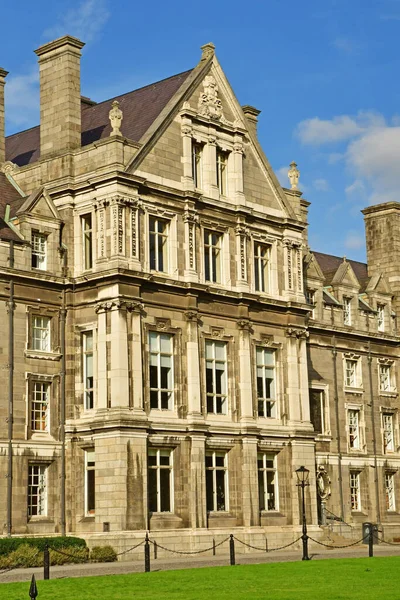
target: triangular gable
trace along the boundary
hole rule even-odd
[[[261,173],[260,184],[261,188],[259,195],[263,200],[258,202],[261,206],[264,202],[278,216],[288,217],[297,220],[296,216],[290,202],[286,197],[255,135],[248,126],[246,118],[240,105],[215,55],[211,44],[207,44],[204,48],[203,57],[149,128],[140,140],[142,146],[127,166],[125,171],[132,172],[141,168],[142,162],[171,124],[173,120],[185,106],[197,113],[199,105],[199,99],[204,90],[206,78],[211,76],[215,81],[218,88],[218,96],[221,101],[223,115],[221,122],[227,122],[231,126],[246,134],[248,142],[246,151],[249,155],[245,160],[251,161]],[[246,195],[246,202],[251,199],[249,193],[249,199]]]
[[[340,265],[332,279],[332,286],[342,285],[356,288],[360,288],[360,283],[357,278],[349,262],[347,262],[345,258]]]
[[[390,295],[392,293],[389,285],[386,279],[383,274],[376,274],[371,277],[366,288],[366,293],[370,293],[374,292],[379,294]]]
[[[322,282],[326,279],[320,267],[318,262],[314,256],[310,251],[304,258],[304,271],[306,279],[316,279]]]
[[[18,210],[16,214],[18,217],[26,213],[39,216],[46,219],[52,219],[61,220],[59,213],[46,189],[42,187],[30,194],[22,205]]]

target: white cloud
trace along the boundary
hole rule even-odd
[[[314,145],[321,145],[336,142],[346,141],[359,135],[372,128],[377,128],[385,126],[385,120],[383,116],[373,111],[360,111],[356,116],[342,115],[325,120],[315,117],[300,122],[295,130],[295,134],[303,144]]]
[[[365,247],[365,237],[363,233],[360,233],[354,230],[350,230],[347,234],[344,241],[344,245],[347,249],[354,250],[358,250]]]
[[[7,78],[5,88],[5,108],[7,121],[13,125],[20,126],[28,126],[39,121],[39,72],[36,65],[28,73],[21,75],[11,75]]]
[[[352,39],[347,37],[337,37],[333,42],[333,46],[337,49],[347,54],[352,54],[357,53],[360,49],[360,45]]]
[[[313,187],[318,191],[324,192],[329,190],[329,185],[327,180],[323,178],[318,178],[313,181]]]
[[[77,37],[87,43],[91,42],[97,37],[110,15],[107,6],[107,0],[83,0],[76,8],[72,8],[62,15],[58,23],[44,31],[43,35],[45,38],[52,39],[68,34]]]
[[[345,189],[345,193],[349,196],[355,196],[365,195],[366,190],[365,185],[363,181],[359,179],[356,179],[352,184],[348,185]]]
[[[328,164],[335,164],[339,162],[345,158],[345,154],[344,153],[334,152],[335,153],[330,153],[328,157]]]

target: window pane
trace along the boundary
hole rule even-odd
[[[162,512],[168,512],[171,510],[170,501],[170,469],[161,469],[160,472],[160,495],[161,505],[160,507]]]
[[[157,471],[149,468],[148,475],[148,488],[149,512],[157,512]]]
[[[217,510],[222,511],[226,510],[225,484],[225,471],[216,470],[216,474],[217,498]]]
[[[207,470],[206,473],[206,497],[207,511],[213,511],[214,509],[213,498],[213,472]]]

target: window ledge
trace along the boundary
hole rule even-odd
[[[379,396],[382,397],[396,398],[398,396],[398,392],[394,390],[392,391],[379,391]]]
[[[344,389],[345,393],[353,394],[357,395],[361,395],[364,393],[364,389],[361,387],[348,387],[344,386]]]
[[[44,352],[36,350],[30,349],[28,349],[24,351],[24,356],[27,358],[56,361],[60,360],[62,355],[60,353],[50,352]]]
[[[38,441],[54,441],[54,438],[49,432],[45,431],[32,431],[31,434],[30,439]]]
[[[93,515],[85,515],[87,516],[83,516],[79,521],[80,523],[89,522],[94,522],[95,520],[95,516]]]
[[[332,435],[327,433],[320,433],[316,434],[316,440],[319,441],[324,442],[322,441],[331,442],[332,440]]]
[[[29,524],[30,523],[54,523],[54,519],[51,518],[47,516],[33,516],[28,519]]]
[[[264,517],[281,518],[286,516],[277,510],[271,510],[273,509],[270,510],[261,510],[260,513],[261,516]]]

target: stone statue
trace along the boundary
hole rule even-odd
[[[109,113],[109,119],[111,124],[112,130],[110,134],[111,136],[116,135],[121,135],[120,129],[123,116],[122,110],[119,107],[119,102],[115,100],[112,104],[112,107]]]
[[[297,168],[297,165],[294,161],[290,163],[290,168],[288,172],[288,177],[290,181],[291,187],[291,189],[296,190],[298,190],[298,182],[300,174],[300,172]]]
[[[207,75],[203,82],[204,91],[200,95],[198,106],[198,111],[201,115],[218,120],[222,118],[222,103],[218,96],[218,86],[213,76]]]

